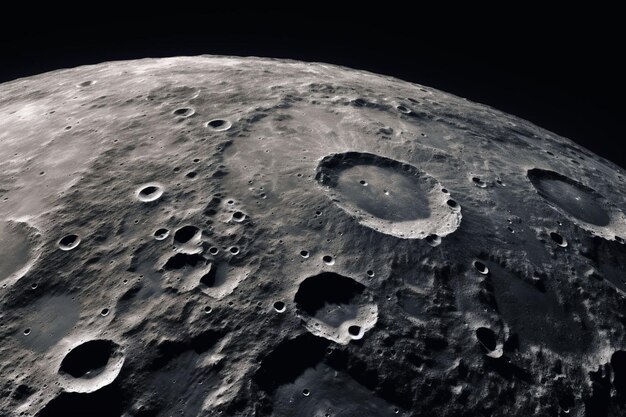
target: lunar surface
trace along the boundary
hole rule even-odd
[[[395,416],[626,416],[626,193],[623,169],[564,138],[525,121],[441,91],[379,75],[324,64],[265,59],[203,56],[116,62],[57,71],[0,84],[0,416],[138,416],[374,417]]]

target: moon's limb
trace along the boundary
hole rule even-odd
[[[53,72],[0,84],[0,416],[143,415],[302,416],[619,415],[626,405],[626,217],[625,171],[564,138],[500,111],[436,90],[384,76],[325,64],[254,58],[199,56],[104,63]]]

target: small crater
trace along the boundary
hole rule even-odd
[[[410,109],[403,105],[399,105],[396,107],[398,111],[405,114],[409,114],[411,111]]]
[[[196,177],[197,175],[198,174],[194,171],[192,171],[188,173],[187,172],[186,177],[192,179]]]
[[[79,244],[81,240],[79,236],[74,234],[70,234],[65,236],[58,241],[58,246],[61,250],[65,251],[69,251],[76,248]]]
[[[86,80],[78,84],[77,86],[82,88],[91,86],[91,85],[95,84],[95,81],[90,80]]]
[[[562,247],[567,247],[568,243],[567,243],[566,239],[559,234],[555,232],[550,232],[550,236],[553,241],[559,246]]]
[[[217,131],[225,131],[231,128],[232,127],[232,123],[230,121],[222,119],[214,119],[206,123],[206,126],[211,129]]]
[[[191,108],[179,108],[173,111],[173,113],[174,115],[179,117],[186,118],[191,116],[196,112]]]
[[[233,213],[232,218],[235,222],[241,222],[244,220],[245,220],[246,215],[243,213],[239,211]]]
[[[304,389],[303,388],[302,393],[305,397],[308,397],[310,394],[310,390],[308,389]]]
[[[273,305],[274,310],[279,313],[283,313],[286,309],[286,306],[284,302],[280,301],[276,301]]]
[[[441,244],[442,240],[441,237],[435,234],[431,234],[426,237],[425,240],[428,244],[434,247],[435,247]]]
[[[489,270],[487,266],[483,263],[479,261],[474,261],[473,264],[474,268],[480,273],[484,275],[488,274],[489,272]]]
[[[27,336],[28,335],[31,333],[31,329],[30,328],[26,328],[23,333],[23,334]]]
[[[373,270],[367,270],[366,273],[369,277],[374,277],[375,274]]]
[[[455,200],[449,199],[446,202],[447,205],[454,211],[458,211],[460,210],[460,206],[459,205]]]
[[[201,230],[198,227],[190,225],[185,225],[177,230],[174,234],[174,241],[181,244],[185,244],[191,241],[199,238],[201,234]]]
[[[482,180],[478,177],[473,177],[472,180],[475,185],[481,188],[486,188],[487,184]]]
[[[157,184],[147,184],[142,186],[136,191],[136,195],[139,200],[143,202],[150,202],[155,201],[161,197],[163,193],[163,190],[161,186]]]
[[[159,228],[161,229],[157,229],[154,233],[154,238],[157,240],[162,240],[166,239],[169,235],[169,230],[164,228]]]
[[[209,253],[212,255],[216,255],[219,251],[220,250],[216,247],[214,246],[209,248]]]
[[[326,255],[322,257],[323,262],[327,265],[334,265],[335,261],[333,257],[329,255]]]
[[[236,255],[240,253],[240,251],[239,247],[235,246],[231,246],[229,250],[231,254]]]
[[[362,337],[362,333],[361,332],[362,328],[360,326],[356,325],[351,325],[353,326],[349,326],[348,331],[349,335],[354,339],[359,339]]]
[[[300,252],[300,256],[303,258],[308,258],[310,256],[308,251],[307,250],[303,250]]]
[[[108,308],[103,308],[105,309],[102,309],[100,314],[103,316],[107,316],[109,313],[110,312]]]

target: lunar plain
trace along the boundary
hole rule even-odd
[[[626,416],[626,193],[623,169],[562,137],[513,116],[431,88],[375,74],[326,64],[255,58],[201,56],[114,62],[51,72],[0,84],[0,416],[240,416],[273,417],[494,416]]]

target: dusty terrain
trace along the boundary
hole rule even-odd
[[[626,231],[624,170],[572,142],[515,117],[436,90],[382,76],[328,65],[252,58],[192,57],[118,62],[58,71],[0,84],[0,416],[334,416],[623,416],[626,412]]]

